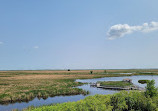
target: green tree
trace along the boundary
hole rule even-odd
[[[155,82],[156,81],[152,80],[148,82],[146,87],[145,96],[148,97],[152,97],[157,95],[157,88],[155,86]]]

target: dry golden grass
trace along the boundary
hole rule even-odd
[[[14,74],[14,73],[18,74],[16,73],[21,74],[79,74],[77,73],[84,74],[89,74],[91,70],[73,70],[69,71],[65,70],[26,70],[22,71],[0,71],[0,74]],[[93,70],[93,73],[97,73],[104,72],[104,70]]]
[[[54,79],[52,80],[57,79],[70,79],[74,78],[72,79],[83,77],[87,78],[96,76],[94,75],[87,75],[89,74],[83,75],[46,75],[42,74],[40,75],[21,75],[10,77],[3,77],[3,79],[14,80],[18,80],[23,79],[21,80],[26,79],[24,80],[29,79],[27,80],[36,79]]]

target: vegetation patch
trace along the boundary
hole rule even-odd
[[[35,108],[31,107],[30,108],[23,110],[26,111],[156,111],[158,107],[158,101],[157,96],[154,98],[147,98],[144,94],[143,92],[133,91],[128,92],[126,91],[122,91],[124,92],[120,92],[113,95],[98,95],[86,97],[85,99],[75,102],[70,102],[59,104],[46,106],[36,107],[38,108],[34,107]]]
[[[144,84],[148,83],[150,80],[138,80],[139,83]]]
[[[105,81],[101,82],[97,82],[100,83],[101,86],[105,86],[118,87],[124,87],[134,85],[132,83],[121,81]]]
[[[1,83],[0,85],[8,85],[10,84]]]

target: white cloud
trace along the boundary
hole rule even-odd
[[[32,48],[37,49],[39,48],[39,46],[35,46]]]
[[[134,32],[139,32],[137,31],[142,32],[144,32],[142,33],[147,32],[145,33],[153,31],[158,30],[158,22],[151,22],[149,23],[143,23],[145,24],[138,26],[140,25],[136,26],[130,26],[127,24],[119,24],[111,26],[111,27],[107,33],[108,39],[111,40],[122,37],[126,35]]]
[[[0,45],[4,44],[2,43],[4,42],[0,42]]]

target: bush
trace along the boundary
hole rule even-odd
[[[110,104],[113,106],[113,111],[156,111],[156,105],[151,98],[146,98],[144,94],[144,93],[136,91],[132,91],[128,92],[126,91],[125,91],[118,93],[114,94],[111,98],[111,102],[114,104]]]
[[[152,97],[157,95],[157,88],[153,85],[155,85],[155,81],[153,80],[152,80],[147,83],[147,84],[145,93],[146,97]]]

